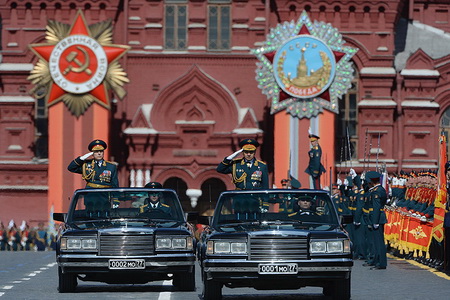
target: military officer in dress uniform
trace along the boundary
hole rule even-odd
[[[319,136],[311,133],[309,135],[311,145],[311,149],[308,153],[309,157],[309,162],[308,166],[305,171],[306,173],[310,175],[311,180],[312,184],[312,188],[317,189],[321,188],[320,184],[320,180],[321,174],[327,172],[321,162],[322,151],[319,142]]]
[[[82,156],[77,157],[69,164],[68,169],[70,172],[82,174],[82,178],[86,181],[86,188],[102,188],[117,187],[119,186],[117,174],[117,163],[104,160],[104,151],[107,147],[107,144],[101,140],[94,140],[88,145],[88,149],[90,152]]]
[[[140,213],[144,213],[148,212],[159,211],[170,215],[171,211],[170,206],[161,202],[162,194],[161,192],[157,192],[157,191],[153,192],[153,191],[149,193],[149,197],[145,199],[144,203],[146,203],[144,205],[140,207]],[[162,187],[161,183],[158,185]],[[154,188],[160,188],[158,187],[151,187]],[[157,185],[155,184],[155,186],[159,186]]]
[[[307,195],[302,195],[304,196],[298,196],[295,200],[297,201],[296,206],[298,207],[297,211],[288,215],[290,217],[295,217],[295,216],[299,217],[303,220],[307,220],[316,219],[320,216],[313,210],[312,206],[313,198]]]
[[[373,265],[372,270],[386,269],[387,265],[386,246],[384,240],[384,226],[387,222],[387,219],[384,210],[387,200],[387,194],[385,189],[380,183],[381,173],[374,171],[368,171],[365,177],[369,186],[369,196],[372,210],[369,218],[370,222],[368,226],[370,231],[373,242],[373,248],[374,254],[372,262]]]
[[[75,173],[82,174],[82,178],[86,181],[86,188],[113,188],[119,186],[117,172],[117,163],[104,160],[104,151],[107,147],[106,141],[98,140],[94,140],[88,145],[88,149],[90,152],[82,156],[77,157],[69,164],[68,169],[70,172]],[[110,207],[109,201],[107,195],[101,195],[104,193],[96,193],[95,198],[90,197],[86,197],[84,202],[85,202],[86,207],[91,213],[94,212],[99,215],[106,213]]]
[[[255,158],[255,153],[258,146],[259,148],[259,143],[253,139],[245,139],[240,142],[239,145],[241,149],[225,158],[218,166],[216,170],[220,173],[227,174],[232,174],[232,178],[237,190],[244,190],[265,189],[269,189],[269,178],[268,169],[266,163]],[[244,157],[235,159],[234,158],[242,152]]]

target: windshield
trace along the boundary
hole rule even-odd
[[[149,226],[169,227],[175,226],[180,222],[184,221],[183,213],[177,196],[174,191],[160,190],[132,190],[110,191],[104,191],[100,189],[90,189],[75,193],[72,205],[72,210],[69,214],[69,221],[73,222],[78,227],[83,228],[115,225],[122,226],[125,224],[129,227],[136,226],[144,226],[143,222]]]
[[[302,227],[313,227],[319,230],[326,230],[338,225],[338,219],[333,205],[328,194],[323,193],[305,192],[300,191],[292,192],[269,192],[244,193],[233,193],[223,194],[218,203],[214,217],[214,224],[224,231],[235,231],[240,229],[244,230],[275,229],[283,228],[290,229]]]

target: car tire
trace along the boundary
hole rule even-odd
[[[323,294],[326,296],[330,296],[333,298],[331,299],[340,300],[349,300],[351,297],[351,282],[350,278],[347,279],[334,281],[329,283],[329,285],[325,286],[323,289]]]
[[[75,274],[64,274],[62,271],[61,267],[58,267],[58,289],[59,293],[65,293],[74,292],[77,286],[77,275]]]
[[[207,280],[207,275],[203,272],[202,271],[203,287],[202,296],[204,300],[218,300],[222,299],[222,283],[212,280]]]
[[[193,266],[191,272],[185,273],[175,273],[173,276],[173,284],[178,290],[183,291],[194,291],[196,290],[195,281],[195,266]]]

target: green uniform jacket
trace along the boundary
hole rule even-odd
[[[371,224],[386,224],[387,222],[386,213],[385,215],[384,206],[386,205],[387,199],[387,195],[386,191],[381,185],[377,185],[370,190],[370,197],[373,209],[372,213],[371,214]]]
[[[309,157],[310,157],[308,166],[305,171],[306,173],[315,178],[319,177],[320,175],[326,171],[324,167],[321,163],[321,161],[322,151],[320,146],[316,146],[318,147],[311,148],[311,149],[308,153]]]
[[[89,160],[83,161],[78,157],[69,164],[68,169],[70,172],[75,173],[82,174],[83,179],[87,182],[86,187],[94,188],[98,188],[119,187],[118,179],[117,174],[117,164],[103,160],[103,161],[100,167],[98,165],[94,160]]]
[[[269,174],[268,169],[266,163],[259,160],[254,159],[252,166],[249,168],[245,162],[244,158],[229,160],[226,157],[218,166],[216,170],[220,173],[225,174],[232,174],[232,180],[235,185],[237,190],[269,189]]]

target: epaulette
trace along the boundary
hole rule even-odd
[[[108,163],[118,166],[119,163],[118,162],[106,161]]]
[[[291,217],[297,214],[297,212],[289,214],[288,213],[288,217]]]
[[[140,206],[140,213],[143,213],[146,206],[147,208],[148,204],[144,204],[146,205]]]
[[[167,207],[171,207],[169,205],[161,203],[162,206]]]
[[[266,163],[260,160],[257,160],[258,163],[263,163],[261,164],[266,165]]]

